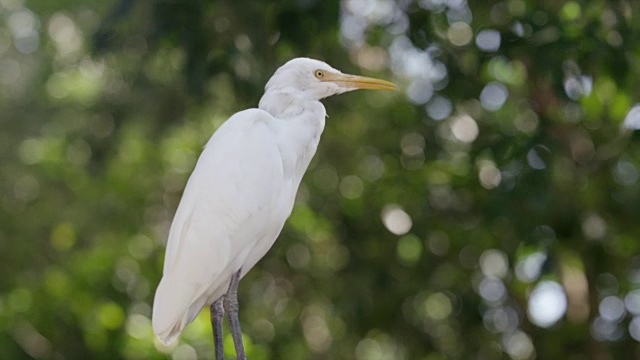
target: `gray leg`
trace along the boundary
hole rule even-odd
[[[215,360],[224,360],[223,329],[223,324],[224,312],[223,301],[224,295],[217,300],[210,306],[211,318],[214,339],[215,355]]]
[[[242,333],[238,316],[238,310],[239,308],[237,300],[237,291],[241,273],[241,269],[232,275],[228,291],[224,297],[224,306],[227,312],[235,348],[238,360],[247,360],[242,338]]]

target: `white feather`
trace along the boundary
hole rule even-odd
[[[218,299],[227,289],[231,275],[241,267],[244,275],[270,249],[291,212],[296,192],[303,174],[315,150],[324,122],[324,115],[316,116],[313,122],[308,119],[285,120],[301,126],[287,126],[264,110],[250,109],[236,114],[218,129],[207,144],[188,182],[171,227],[166,253],[163,277],[156,292],[153,310],[153,330],[163,341],[170,342],[193,320],[204,306]],[[292,134],[293,129],[299,129],[308,136]],[[307,156],[291,156],[293,148],[299,148],[294,153]],[[289,137],[289,141],[283,144],[278,139]],[[315,127],[304,131],[305,127],[314,123]]]
[[[326,111],[319,100],[327,96],[360,88],[392,88],[392,84],[381,80],[345,75],[318,60],[299,58],[290,61],[279,69],[268,82],[259,109],[250,109],[235,114],[216,131],[205,147],[188,182],[171,227],[166,251],[163,277],[156,291],[153,308],[152,325],[154,332],[166,343],[173,341],[188,323],[192,321],[205,305],[211,304],[226,292],[232,275],[241,268],[243,276],[263,257],[273,244],[290,214],[300,182],[316,150],[325,122]],[[323,76],[317,76],[319,70]]]

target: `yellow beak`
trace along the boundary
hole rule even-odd
[[[320,80],[323,81],[334,82],[340,86],[349,88],[362,89],[397,90],[397,85],[389,81],[368,77],[345,74],[328,73]]]

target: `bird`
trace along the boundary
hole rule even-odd
[[[265,90],[257,107],[235,113],[216,130],[206,144],[188,180],[171,225],[167,242],[162,276],[154,297],[152,316],[152,327],[155,334],[166,344],[172,343],[205,306],[210,308],[216,360],[222,360],[224,356],[222,330],[225,311],[229,322],[237,359],[246,359],[238,313],[237,289],[240,280],[272,247],[293,209],[296,195],[302,179],[317,149],[325,124],[326,110],[320,99],[358,89],[395,90],[397,85],[388,81],[368,77],[345,74],[321,61],[308,58],[294,58],[279,67],[265,85]]]

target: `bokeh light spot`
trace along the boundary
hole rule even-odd
[[[493,277],[486,277],[480,282],[478,290],[480,295],[488,302],[491,303],[501,303],[506,297],[507,293],[506,288],[504,284],[500,279]]]
[[[582,224],[582,230],[585,237],[591,240],[596,240],[604,238],[607,232],[607,225],[603,218],[596,213],[591,213],[584,217]]]
[[[352,175],[348,175],[343,178],[340,182],[339,186],[339,190],[342,196],[346,198],[351,200],[359,198],[363,194],[364,186],[362,181],[359,177]]]
[[[593,85],[593,79],[589,76],[585,76],[582,75],[569,77],[564,81],[564,86],[565,92],[570,99],[574,100],[579,100],[582,96],[587,96],[591,93]]]
[[[479,32],[476,36],[476,44],[480,50],[487,52],[493,52],[497,51],[500,47],[501,41],[501,36],[499,31],[492,29],[487,29]]]
[[[286,255],[287,260],[290,265],[296,269],[300,269],[306,267],[309,263],[311,259],[310,253],[308,249],[305,245],[299,244],[294,244],[287,250]]]
[[[640,342],[640,316],[636,316],[630,321],[628,329],[630,334],[633,339],[639,342]]]
[[[454,137],[461,142],[466,143],[470,143],[474,141],[477,137],[479,133],[479,129],[477,124],[474,119],[470,116],[465,114],[465,115],[458,116],[452,119],[450,126],[451,127],[451,131]]]
[[[607,296],[601,300],[599,306],[599,310],[600,316],[604,319],[608,321],[617,322],[621,320],[626,314],[624,301],[616,296]]]
[[[622,159],[617,162],[615,167],[613,170],[613,174],[616,181],[618,183],[621,185],[632,185],[636,183],[640,177],[640,172],[637,167],[633,162]]]
[[[48,32],[55,44],[59,55],[63,57],[66,57],[76,52],[81,49],[83,40],[82,34],[70,17],[62,13],[56,13],[50,18],[48,26]]]
[[[535,350],[533,343],[530,337],[525,333],[517,329],[514,333],[506,335],[503,339],[503,345],[506,352],[510,355],[513,360],[526,360],[534,358]]]
[[[148,237],[144,235],[137,235],[129,241],[128,247],[129,253],[132,257],[138,260],[144,260],[150,256],[154,248],[154,242]]]
[[[529,166],[533,169],[540,170],[546,169],[547,165],[545,161],[543,156],[550,154],[550,150],[546,146],[542,145],[537,145],[532,147],[527,154],[527,162]]]
[[[267,342],[272,340],[275,335],[275,328],[273,324],[269,321],[265,319],[258,319],[252,323],[252,328],[255,335],[259,340]]]
[[[432,97],[433,93],[433,87],[430,81],[423,79],[417,79],[410,82],[406,89],[406,93],[410,101],[415,104],[419,105],[424,104]]]
[[[198,359],[198,355],[195,349],[191,346],[187,344],[180,344],[175,350],[172,354],[171,359],[174,360],[196,360]]]
[[[375,181],[381,178],[384,174],[385,169],[384,162],[377,156],[373,155],[369,155],[362,160],[359,165],[359,173],[364,180],[371,181]]]
[[[460,46],[464,46],[468,44],[471,40],[473,36],[473,32],[471,28],[467,23],[460,21],[451,24],[447,32],[447,36],[449,40],[453,45]]]
[[[444,256],[448,254],[450,247],[449,239],[446,233],[439,231],[435,231],[428,237],[427,242],[428,249],[435,255],[440,256]]]
[[[441,120],[445,119],[451,115],[453,108],[453,106],[451,102],[448,98],[441,95],[434,95],[429,101],[426,105],[426,109],[427,113],[432,119],[437,120]]]
[[[391,204],[386,206],[382,211],[381,216],[383,223],[387,229],[387,230],[396,235],[404,235],[410,231],[413,223],[411,217],[399,206],[395,204]]]
[[[120,327],[123,323],[125,319],[125,314],[122,308],[117,304],[113,302],[108,303],[104,304],[98,309],[98,319],[101,325],[105,328],[110,330],[114,330]]]
[[[627,311],[635,316],[639,316],[640,314],[640,289],[636,289],[631,291],[625,296],[624,300],[625,306]]]
[[[519,111],[514,121],[514,125],[516,129],[526,134],[533,134],[538,127],[539,123],[538,115],[533,111],[528,109],[523,111]]]
[[[7,301],[8,307],[10,311],[18,313],[24,312],[28,311],[31,307],[32,303],[32,293],[28,289],[22,288],[16,288],[8,294]]]
[[[429,296],[425,301],[424,306],[425,312],[427,316],[434,320],[444,320],[452,313],[453,307],[451,300],[448,296],[443,293],[436,293]]]
[[[478,175],[480,182],[483,187],[487,189],[493,189],[499,186],[502,180],[502,176],[501,172],[495,165],[492,161],[482,161],[479,166],[479,170]]]
[[[303,310],[301,317],[303,332],[307,343],[313,352],[320,353],[326,351],[330,346],[332,342],[332,336],[327,323],[325,311],[320,307],[316,305],[311,305]]]
[[[579,4],[574,1],[570,1],[565,3],[561,10],[561,14],[564,19],[569,20],[574,20],[581,16],[581,8]]]
[[[487,310],[483,315],[483,325],[490,331],[498,333],[501,333],[515,330],[519,323],[518,314],[511,306],[506,306],[502,307],[498,307]]]
[[[515,273],[516,277],[522,282],[526,283],[530,283],[538,279],[541,273],[542,267],[547,257],[545,253],[539,252],[534,252],[519,259],[517,263],[516,262]]]
[[[528,300],[528,307],[527,314],[532,323],[540,327],[547,328],[553,325],[563,317],[567,308],[567,299],[564,291],[561,285],[553,281],[546,280],[541,282],[536,285]]]
[[[71,223],[66,223],[60,224],[53,228],[51,232],[50,239],[51,244],[53,248],[59,251],[65,251],[71,249],[74,245],[76,241],[76,233],[75,226]]]
[[[480,268],[482,272],[485,276],[490,277],[505,278],[509,271],[509,266],[507,257],[505,253],[500,250],[494,249],[490,249],[483,252],[480,257],[479,262]]]
[[[19,150],[19,154],[21,159],[24,163],[29,165],[34,164],[40,162],[45,159],[47,149],[46,145],[44,141],[36,138],[31,138],[23,141],[20,145]]]
[[[400,262],[406,265],[412,265],[416,263],[420,258],[422,254],[423,250],[422,242],[417,236],[410,234],[401,237],[398,242],[397,249],[397,255]]]
[[[126,330],[129,335],[135,338],[140,339],[148,339],[153,337],[151,322],[149,318],[143,315],[139,314],[133,314],[128,317],[126,324]]]
[[[615,341],[620,339],[624,334],[624,332],[620,325],[617,321],[611,321],[604,318],[599,315],[593,322],[591,328],[591,333],[594,339],[601,341]]]
[[[629,111],[625,117],[624,121],[623,122],[623,127],[627,129],[634,130],[636,130],[640,129],[640,104],[635,104]]]
[[[9,15],[7,23],[13,35],[15,48],[20,52],[24,54],[29,54],[34,52],[39,48],[40,40],[38,30],[40,23],[36,15],[28,9],[23,8],[13,12]]]
[[[315,185],[320,189],[326,192],[333,192],[337,187],[339,183],[339,178],[337,172],[333,167],[329,166],[321,166],[316,169],[313,173],[313,180]]]
[[[483,108],[489,111],[495,111],[499,110],[503,106],[507,99],[509,94],[508,90],[504,84],[497,82],[490,82],[485,86],[481,92],[480,97],[480,101]]]

